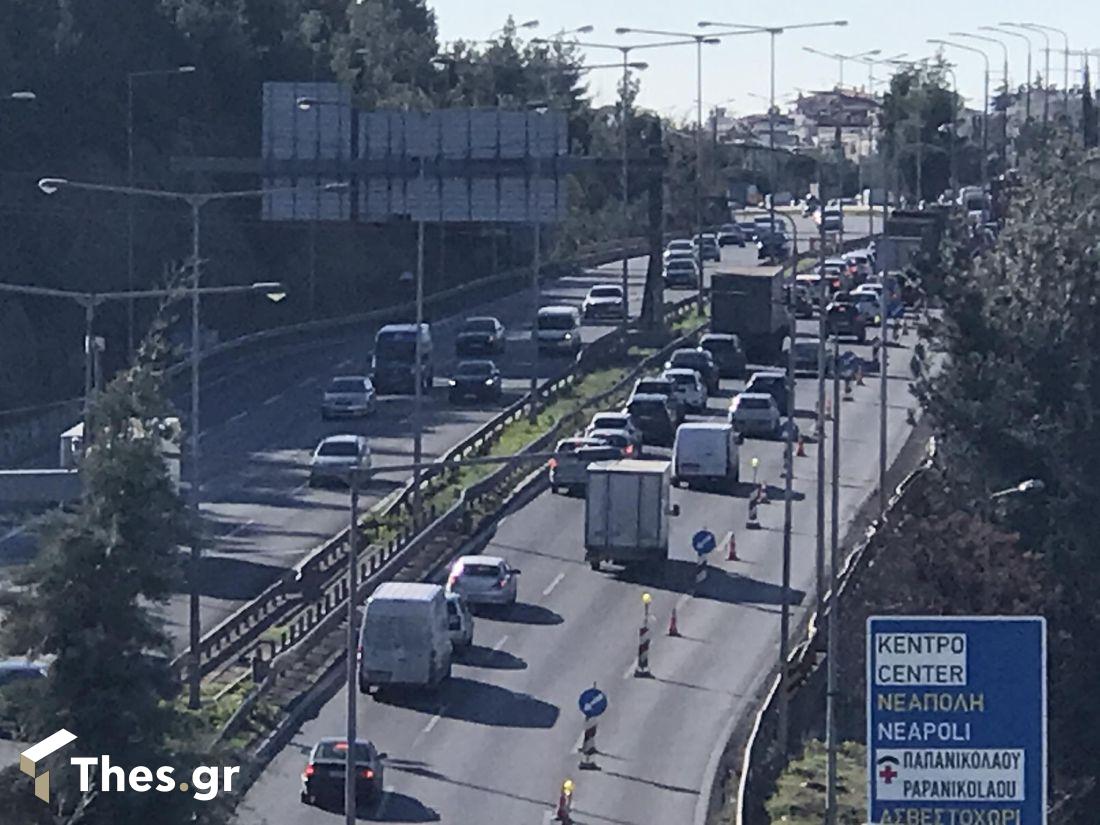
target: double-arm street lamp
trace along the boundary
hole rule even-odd
[[[844,66],[847,61],[861,60],[865,58],[877,56],[881,54],[881,49],[875,49],[853,54],[845,54],[832,52],[828,52],[808,46],[803,46],[802,50],[809,53],[837,61],[838,65],[838,89],[842,89],[844,82]]]
[[[44,194],[51,195],[62,189],[69,189],[180,202],[187,204],[191,212],[191,258],[192,280],[189,291],[191,296],[191,335],[190,372],[191,384],[189,436],[190,472],[190,502],[194,523],[194,536],[191,552],[191,572],[189,578],[189,596],[190,662],[188,670],[189,708],[198,708],[200,704],[201,664],[201,626],[198,575],[201,556],[201,479],[199,471],[199,399],[201,260],[200,255],[200,213],[204,206],[216,201],[254,198],[296,190],[292,187],[216,192],[178,192],[72,181],[64,178],[47,177],[39,180],[38,187]],[[318,187],[326,191],[340,191],[347,188],[347,183],[333,183]]]
[[[1042,37],[1045,45],[1044,49],[1045,53],[1043,77],[1042,79],[1043,105],[1042,121],[1045,126],[1048,121],[1049,110],[1050,64],[1050,45],[1049,36],[1045,30],[1035,28],[1028,24],[1001,21],[998,25],[1032,34],[1036,34]],[[1031,42],[1028,37],[1029,61],[1031,50]],[[1025,38],[1028,36],[1022,34]],[[1029,77],[1029,85],[1031,80]]]
[[[697,23],[700,28],[713,28],[746,29],[753,33],[767,33],[770,38],[769,79],[769,152],[771,164],[771,183],[772,195],[768,202],[770,232],[775,235],[775,194],[777,190],[777,160],[775,148],[775,117],[777,113],[775,99],[775,91],[776,71],[775,67],[776,37],[788,30],[833,27],[844,27],[848,25],[848,20],[839,20],[764,27],[718,21],[704,20]]]
[[[1002,71],[1003,75],[1003,91],[1006,97],[1001,101],[1004,108],[1002,112],[1001,162],[1002,170],[1007,168],[1007,129],[1008,115],[1007,98],[1009,87],[1008,47],[1004,42],[996,38],[967,32],[951,31],[948,36],[995,44],[1001,48],[1003,59]],[[982,53],[986,60],[988,76],[989,57],[983,50]]]
[[[183,294],[186,289],[169,289],[87,292],[49,288],[27,285],[0,283],[0,292],[68,299],[80,305],[85,310],[84,363],[84,387],[83,410],[85,443],[90,443],[91,437],[90,416],[90,404],[94,389],[94,370],[96,346],[93,334],[96,308],[101,304],[113,301],[125,301],[129,303],[140,299],[167,298]],[[251,284],[230,286],[204,287],[198,291],[203,295],[221,295],[245,293],[262,293],[274,302],[282,301],[286,294],[285,286],[278,282],[257,282]]]
[[[135,81],[157,77],[168,77],[195,73],[196,66],[188,64],[168,69],[160,69],[129,72],[127,78],[126,136],[127,144],[127,186],[135,187],[134,132],[134,93]],[[133,201],[127,201],[127,286],[129,291],[134,291],[135,269],[135,242]],[[132,359],[135,343],[135,308],[133,300],[127,300],[127,353]]]
[[[989,109],[989,59],[984,51],[975,47],[951,41],[935,38],[930,38],[926,41],[931,44],[958,49],[978,54],[984,60],[983,94],[982,147],[981,170],[981,178],[984,185],[988,185],[988,143]]]
[[[1068,104],[1070,87],[1069,80],[1069,58],[1070,52],[1069,41],[1067,32],[1059,28],[1047,25],[1034,23],[1022,23],[1021,25],[1029,29],[1040,33],[1051,32],[1058,34],[1063,38],[1064,47],[1063,51],[1064,65],[1064,98],[1066,105],[1066,113],[1068,117]],[[1049,61],[1050,53],[1049,40],[1047,40],[1046,53],[1046,70],[1049,75]]]
[[[629,322],[629,259],[627,241],[627,234],[629,230],[629,183],[628,144],[629,100],[628,95],[631,66],[637,66],[629,61],[631,52],[641,49],[648,49],[676,45],[691,44],[692,39],[658,43],[621,45],[575,41],[571,41],[572,45],[583,47],[618,51],[622,56],[621,68],[623,72],[620,105],[622,217],[623,221],[621,286],[623,294],[622,321],[624,331]],[[555,45],[560,40],[541,38],[534,38],[530,42],[537,45]]]

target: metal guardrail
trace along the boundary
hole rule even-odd
[[[286,652],[315,630],[347,597],[343,568],[348,553],[350,526],[324,543],[257,596],[203,636],[200,646],[200,663],[204,677],[227,662],[238,658],[276,624],[283,628],[278,637],[266,640],[274,656]],[[421,522],[416,521],[410,507],[413,489],[411,480],[394,498],[387,499],[382,509],[365,515],[363,523],[387,523],[396,516],[402,520],[393,538],[383,545],[370,544],[360,557],[359,581],[368,583],[382,571],[450,525],[509,475],[530,470],[519,463],[500,467],[464,491],[454,505],[441,515],[430,503]],[[451,448],[421,478],[422,493],[429,498],[436,484],[445,484],[449,462],[489,451],[507,427],[525,414],[527,394]],[[544,401],[551,401],[578,380],[585,362],[582,356],[567,373],[543,383],[538,392]],[[635,367],[612,388],[585,403],[597,403],[614,394],[670,351],[667,347]],[[693,310],[696,298],[692,296],[666,307],[666,318],[673,321]],[[562,421],[522,452],[538,451],[560,434]],[[179,673],[190,661],[186,650],[172,661]]]

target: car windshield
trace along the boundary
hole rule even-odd
[[[320,761],[334,761],[345,762],[348,749],[347,743],[342,741],[319,743],[313,759]],[[370,762],[372,758],[371,746],[363,742],[356,742],[355,749],[355,763],[363,763]]]
[[[325,457],[354,457],[358,454],[358,450],[356,442],[350,441],[326,441],[320,447],[318,454]]]
[[[590,292],[590,296],[597,298],[620,298],[622,294],[621,287],[613,286],[601,286],[599,287],[593,287]]]
[[[457,374],[460,376],[478,378],[485,378],[490,376],[492,372],[492,366],[491,362],[485,361],[469,361],[460,363],[457,368]]]
[[[488,318],[473,318],[467,320],[464,326],[463,332],[486,333],[494,333],[496,328],[494,321]]]
[[[464,563],[461,568],[460,575],[482,578],[497,578],[501,573],[500,568],[496,565],[481,563]]]
[[[416,340],[416,332],[409,331],[407,332],[393,332],[379,335],[376,341],[376,356],[382,360],[405,361],[411,362],[415,358]]]
[[[540,315],[538,318],[538,325],[539,329],[548,330],[572,330],[575,326],[574,319],[570,314],[560,313]]]
[[[769,400],[764,398],[760,398],[740,397],[738,404],[738,409],[743,410],[764,410],[770,408]]]
[[[328,391],[334,393],[365,393],[364,381],[348,379],[338,379],[332,381],[329,386]]]

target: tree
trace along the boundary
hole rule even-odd
[[[1098,146],[1098,137],[1097,114],[1090,85],[1090,80],[1087,61],[1086,62],[1082,87],[1082,129],[1083,145],[1087,148],[1092,148]]]
[[[949,184],[949,133],[941,132],[939,127],[952,124],[960,107],[959,97],[948,88],[945,78],[945,66],[940,58],[935,64],[905,67],[892,76],[889,90],[884,94],[882,112],[883,150],[889,162],[896,163],[908,190],[916,199],[937,197]]]
[[[72,510],[53,513],[41,527],[40,553],[21,582],[27,587],[17,595],[2,629],[7,650],[54,658],[42,694],[28,712],[29,734],[38,737],[63,727],[79,736],[71,751],[85,756],[109,755],[114,765],[185,766],[192,757],[173,743],[188,730],[172,699],[179,685],[169,667],[170,641],[153,607],[166,601],[180,582],[178,547],[189,543],[190,527],[163,460],[160,444],[169,410],[161,392],[163,348],[155,339],[145,346],[140,364],[116,377],[94,401],[91,418],[92,443],[81,464],[83,496]],[[107,825],[184,822],[193,803],[186,794],[81,793],[76,786],[76,771],[64,771],[54,785],[63,822],[85,805],[79,821]]]
[[[1052,758],[1056,792],[1069,795],[1065,821],[1088,817],[1098,801],[1100,790],[1091,780],[1100,773],[1100,756],[1093,744],[1100,727],[1100,711],[1090,697],[1100,676],[1100,657],[1095,656],[1095,640],[1100,634],[1100,571],[1096,514],[1100,506],[1100,363],[1100,325],[1095,308],[1100,299],[1100,253],[1095,244],[1100,212],[1100,189],[1087,172],[1085,154],[1067,136],[1049,138],[1043,150],[1025,156],[1006,222],[993,249],[946,280],[943,321],[933,327],[929,343],[942,352],[943,369],[932,369],[931,346],[917,362],[917,395],[937,430],[952,483],[983,492],[1030,478],[1043,479],[1046,490],[1016,503],[1008,517],[1024,548],[1040,557],[1057,597],[1046,606],[1051,654]]]

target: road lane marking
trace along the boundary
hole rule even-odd
[[[255,519],[249,519],[249,520],[239,525],[225,535],[224,538],[229,538],[255,524]]]
[[[424,734],[430,733],[438,723],[440,721],[442,712],[446,709],[446,705],[440,709],[440,712],[433,716],[422,730]]]
[[[299,387],[306,387],[310,386],[316,382],[316,376],[310,376],[305,379],[299,383]]]
[[[507,641],[509,637],[505,635],[496,643],[492,647],[492,651],[499,652]]]
[[[247,411],[242,411],[229,418],[227,423],[235,423],[247,417],[248,413]]]
[[[565,572],[559,572],[546,588],[542,592],[542,596],[549,596],[559,583],[565,578]]]
[[[271,405],[279,401],[283,398],[283,393],[280,393],[271,397],[264,401],[263,404],[265,406]]]

